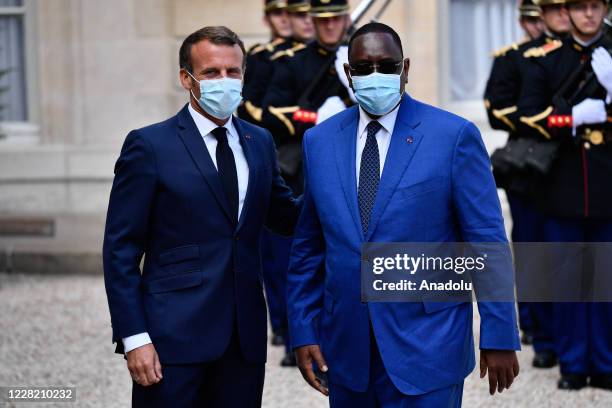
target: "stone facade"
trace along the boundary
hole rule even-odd
[[[261,1],[254,0],[24,0],[27,7],[27,39],[29,72],[30,124],[5,124],[9,138],[0,141],[0,217],[31,216],[102,218],[105,212],[113,174],[113,166],[125,136],[132,129],[162,120],[174,114],[188,99],[178,80],[178,49],[183,37],[204,25],[226,25],[240,34],[247,46],[267,39],[266,29],[262,22]],[[393,0],[381,20],[397,29],[403,40],[406,55],[412,59],[409,90],[413,96],[430,103],[444,105],[444,54],[447,41],[441,23],[448,0]],[[478,122],[485,117],[479,107],[470,113]],[[14,242],[11,237],[0,237],[0,252],[2,245]],[[91,248],[99,248],[99,242],[94,240]],[[354,0],[350,2],[354,7],[360,0]]]

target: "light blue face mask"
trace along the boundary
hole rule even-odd
[[[373,115],[380,116],[387,114],[398,104],[401,98],[400,88],[401,82],[401,74],[383,74],[376,72],[366,76],[351,76],[355,95],[358,103],[364,110]]]
[[[242,80],[225,77],[219,79],[205,80],[198,81],[192,74],[187,71],[194,80],[200,84],[200,99],[195,98],[192,90],[191,92],[195,99],[197,99],[200,106],[203,110],[212,116],[219,119],[227,119],[233,114],[241,102]]]

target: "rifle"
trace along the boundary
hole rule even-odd
[[[343,86],[337,83],[335,87],[330,90],[323,95],[315,95],[315,91],[322,89],[321,85],[330,69],[334,64],[336,57],[335,53],[332,53],[315,76],[313,80],[298,99],[298,105],[302,109],[312,111],[316,111],[324,101],[325,96],[338,93],[338,85]],[[347,31],[347,39],[356,31],[357,25],[374,4],[377,0],[363,0],[355,9],[351,14],[351,25]],[[392,0],[385,0],[381,8],[371,21],[378,21]]]

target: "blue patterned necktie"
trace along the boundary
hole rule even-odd
[[[377,141],[375,136],[382,126],[378,121],[371,121],[367,126],[367,140],[361,156],[359,179],[358,194],[359,209],[360,213],[363,235],[367,236],[369,222],[376,196],[380,180],[380,159]]]

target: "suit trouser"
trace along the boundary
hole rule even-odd
[[[560,363],[561,374],[612,374],[612,307],[612,303],[606,302],[594,303],[578,302],[568,303],[554,303],[554,315],[555,341]],[[612,242],[612,221],[608,220],[562,219],[551,216],[547,221],[545,227],[547,241],[553,242]],[[612,273],[609,269],[597,272]],[[580,274],[589,273],[585,269]],[[582,260],[576,264],[583,265]],[[607,261],[603,263],[610,265]]]
[[[204,363],[183,365],[166,365],[162,363],[163,380],[159,383],[145,388],[133,382],[132,399],[132,406],[139,408],[189,408],[194,407],[227,408],[260,408],[261,404],[265,372],[265,363],[250,363],[245,361],[242,355],[236,328],[224,354],[216,361]],[[201,345],[206,348],[206,343]]]
[[[389,377],[384,366],[373,332],[370,330],[371,347],[370,358],[370,376],[368,388],[365,392],[357,392],[333,383],[329,383],[329,400],[331,408],[420,408],[443,407],[447,408],[462,407],[463,382],[444,388],[419,395],[407,395],[398,390]]]
[[[518,302],[520,330],[533,333],[533,347],[536,352],[547,351],[554,351],[553,330],[553,309],[551,303],[536,303]],[[540,242],[545,239],[543,234],[545,218],[535,207],[531,200],[512,193],[507,193],[513,221],[512,241],[517,243],[528,242]],[[521,273],[525,275],[540,272],[536,270],[530,272],[531,260],[527,258],[521,258],[520,245],[515,248],[515,260],[516,268],[522,268]]]
[[[287,283],[287,273],[292,242],[292,238],[288,237],[284,237],[264,229],[261,235],[261,247],[264,284],[272,329],[276,332],[279,331],[284,332],[285,342],[285,346],[288,351],[289,343],[287,313],[287,301],[286,297]]]

